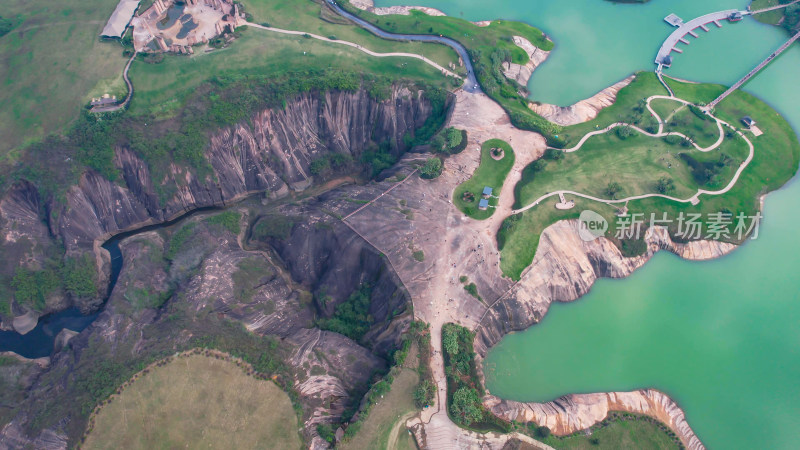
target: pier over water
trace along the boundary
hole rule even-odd
[[[698,37],[696,29],[708,31],[707,24],[714,23],[717,27],[721,27],[721,21],[726,20],[733,22],[741,20],[744,15],[749,15],[751,12],[732,9],[707,14],[685,22],[675,14],[671,14],[664,19],[667,23],[678,28],[664,41],[656,57],[655,62],[660,68],[664,66],[669,67],[671,64],[671,55],[672,51],[683,52],[676,47],[679,42],[688,43],[687,35]]]

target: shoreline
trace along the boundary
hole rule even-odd
[[[560,249],[567,258],[551,257],[550,251],[537,251],[537,256],[518,282],[511,287],[509,297],[495,303],[487,310],[480,322],[474,325],[476,352],[479,379],[487,394],[482,400],[484,406],[496,416],[509,421],[513,417],[523,417],[539,405],[545,414],[537,417],[536,424],[559,423],[571,425],[558,427],[556,434],[567,434],[586,429],[606,418],[609,411],[635,412],[655,418],[675,432],[686,447],[695,450],[706,449],[685,419],[685,414],[675,401],[665,394],[653,389],[644,389],[625,393],[619,392],[567,395],[546,404],[525,403],[501,399],[491,395],[485,384],[482,361],[486,352],[508,333],[526,329],[540,321],[546,313],[550,303],[565,294],[559,301],[574,301],[585,295],[598,277],[624,278],[642,266],[659,250],[668,250],[685,259],[696,260],[714,259],[730,252],[738,246],[720,242],[698,241],[682,244],[672,242],[665,230],[648,229],[646,237],[649,249],[647,255],[631,258],[622,258],[620,250],[607,239],[599,239],[594,242],[600,249],[590,259],[588,250],[583,252],[584,264],[564,266],[561,261],[574,262],[570,255],[581,248],[574,221],[561,221],[546,227],[540,242],[545,242],[545,235],[565,226],[572,226],[577,245]],[[502,306],[518,294],[533,294],[528,298],[534,298],[538,286],[523,282],[540,259],[545,254],[554,270],[544,272],[565,274],[571,270],[580,269],[574,276],[584,282],[585,289],[578,290],[570,275],[562,284],[546,286],[550,298],[527,306],[523,312],[525,325],[510,330],[498,325],[504,321],[495,317],[495,326],[487,326],[483,319],[492,314],[495,306]],[[633,74],[592,96],[567,107],[551,106],[558,111],[565,110],[572,113],[579,108],[585,109],[574,124],[592,120],[599,112],[615,103],[617,92],[632,82]],[[371,0],[358,0],[352,5],[377,14],[409,14],[412,9],[426,12],[424,7],[375,8]],[[566,399],[575,405],[582,404],[582,408],[559,408],[548,407]],[[416,436],[427,426],[435,426],[430,419],[412,425]],[[533,65],[527,81],[535,68],[547,59],[549,52],[537,63],[528,49],[529,65]],[[491,338],[480,333],[490,327],[499,332]],[[510,65],[505,75],[512,79],[516,79]],[[596,272],[598,261],[605,262],[607,267]],[[540,273],[536,279],[545,282],[549,277]],[[444,15],[440,10],[434,10],[433,15]],[[529,101],[528,105],[533,110],[534,103]],[[545,118],[554,122],[555,116]],[[557,242],[559,237],[554,235],[553,242]],[[467,431],[458,427],[462,434]]]
[[[586,122],[595,119],[602,110],[615,104],[618,92],[628,86],[637,77],[637,72],[610,86],[605,88],[588,98],[579,101],[569,106],[562,106],[551,104],[541,103],[533,101],[528,103],[528,108],[553,123],[563,126],[568,126]]]
[[[494,306],[501,306],[508,302],[533,303],[529,308],[530,322],[518,328],[503,330],[502,334],[486,335],[487,330],[498,327],[482,321],[476,328],[476,360],[478,376],[486,394],[482,400],[484,406],[496,416],[505,420],[514,420],[548,426],[555,435],[566,435],[589,428],[605,419],[610,411],[632,412],[649,416],[659,420],[675,432],[689,450],[706,449],[687,421],[685,413],[676,401],[663,392],[649,388],[626,392],[603,392],[583,394],[568,394],[545,403],[515,401],[494,396],[486,386],[483,360],[488,351],[509,333],[524,330],[540,322],[546,315],[551,304],[556,301],[565,303],[577,301],[587,293],[599,277],[625,278],[647,263],[658,251],[666,250],[684,259],[692,261],[717,259],[728,254],[740,246],[716,241],[694,241],[683,244],[673,242],[663,227],[649,228],[644,236],[649,249],[645,255],[629,258],[623,257],[620,250],[609,240],[601,238],[591,242],[583,242],[578,235],[578,221],[573,219],[552,224],[542,234],[540,249],[531,266],[541,265],[538,271],[529,270],[512,290],[510,296]],[[507,322],[503,317],[500,321],[491,308],[487,313],[497,323]],[[560,273],[553,274],[556,267]]]

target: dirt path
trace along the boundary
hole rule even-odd
[[[375,52],[364,47],[359,44],[347,41],[329,38],[301,31],[286,30],[272,27],[268,27],[255,23],[247,22],[246,25],[264,30],[285,34],[307,36],[311,38],[331,43],[349,46],[357,49],[371,56],[378,57],[406,57],[420,60],[432,66],[440,71],[447,76],[451,76],[459,79],[462,77],[437,63],[419,54],[399,52],[381,53]]]

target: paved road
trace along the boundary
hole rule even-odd
[[[467,70],[468,76],[463,89],[468,92],[475,93],[482,92],[476,78],[469,54],[465,47],[461,44],[453,39],[441,36],[431,35],[398,34],[388,32],[379,28],[371,23],[345,10],[332,0],[327,0],[329,4],[336,12],[376,35],[383,38],[393,40],[403,40],[440,43],[451,47],[459,54]]]
[[[521,213],[538,205],[544,200],[550,197],[562,194],[568,194],[607,204],[618,204],[641,199],[657,197],[683,203],[698,204],[700,195],[721,195],[733,188],[744,169],[748,166],[754,156],[754,147],[751,141],[740,131],[735,131],[749,145],[749,154],[745,161],[741,164],[733,177],[726,187],[720,190],[714,191],[699,189],[693,196],[686,199],[681,199],[662,194],[645,194],[618,199],[604,199],[569,190],[560,190],[543,195],[523,208],[511,211],[512,214]],[[658,133],[651,134],[635,126],[620,122],[612,124],[604,129],[589,133],[583,137],[575,147],[563,151],[572,152],[579,150],[588,139],[594,136],[606,133],[619,126],[629,126],[638,132],[651,137],[658,138],[670,135],[675,135],[688,139],[685,135],[675,132],[663,133],[663,122],[660,117],[651,107],[651,101],[657,99],[665,99],[675,101],[687,105],[692,105],[691,102],[675,97],[657,95],[647,98],[647,108],[659,123]],[[692,144],[698,151],[709,152],[719,147],[725,138],[724,127],[736,129],[729,124],[716,117],[708,115],[717,122],[720,135],[718,139],[713,145],[703,148],[693,141]]]

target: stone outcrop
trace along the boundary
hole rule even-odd
[[[375,7],[373,0],[354,0],[350,2],[352,6],[372,13],[378,15],[390,15],[394,14],[405,15],[409,15],[412,10],[416,10],[424,13],[430,16],[445,16],[446,14],[439,10],[434,8],[422,6],[402,6],[380,7]]]
[[[535,46],[528,40],[520,36],[514,36],[513,39],[514,44],[523,49],[528,54],[529,60],[526,64],[522,65],[509,62],[503,65],[503,72],[506,77],[515,81],[523,87],[526,87],[533,72],[536,68],[548,58],[550,52],[542,50]]]
[[[585,122],[594,119],[601,110],[614,104],[617,94],[620,90],[628,85],[635,79],[635,75],[632,75],[611,86],[604,89],[588,99],[582,100],[570,106],[560,106],[548,104],[534,103],[536,102],[529,103],[529,108],[538,114],[550,121],[559,125],[567,126]]]

